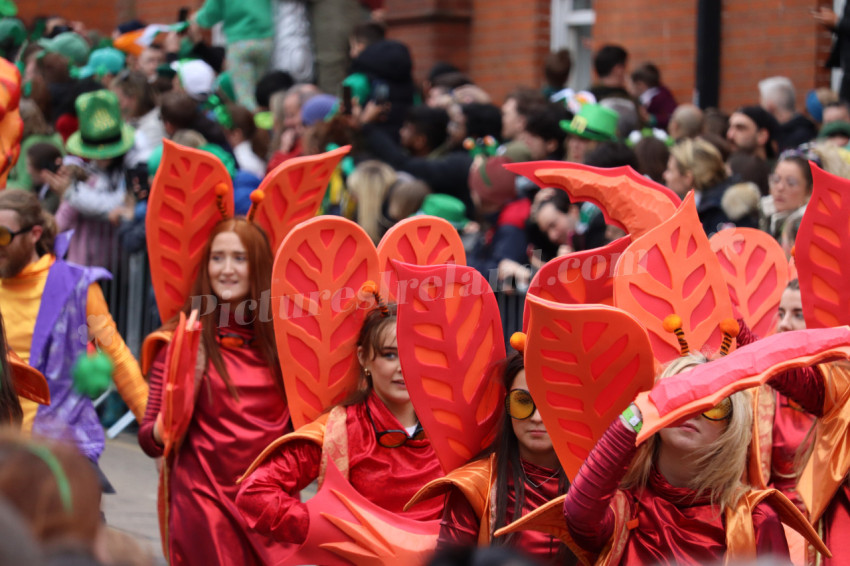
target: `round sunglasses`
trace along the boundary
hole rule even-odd
[[[700,414],[705,418],[712,421],[723,421],[731,418],[733,411],[733,406],[731,398],[727,397],[715,406]]]
[[[410,441],[422,441],[425,437],[425,432],[420,423],[418,423],[412,435],[408,435],[407,430],[393,429],[378,431],[370,410],[367,403],[366,411],[371,424],[376,436],[376,440],[380,446],[388,448],[397,448],[406,444]]]
[[[34,227],[30,226],[26,228],[23,228],[17,231],[13,231],[8,228],[4,226],[0,225],[0,247],[4,247],[9,245],[13,240],[16,236],[30,231]]]
[[[530,394],[527,390],[519,389],[514,389],[510,391],[505,400],[506,411],[510,417],[516,420],[524,420],[530,418],[536,410],[536,406]]]

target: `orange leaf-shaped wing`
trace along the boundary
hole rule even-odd
[[[600,248],[571,253],[550,260],[535,274],[529,286],[527,294],[562,304],[613,304],[613,282],[614,268],[620,256],[630,244],[631,239],[628,235]],[[528,305],[526,304],[524,315],[523,327],[527,329],[528,319]]]
[[[495,364],[505,358],[505,348],[498,305],[489,284],[474,268],[456,265],[418,266],[393,262],[399,278],[405,285],[405,295],[399,298],[397,330],[399,354],[405,379],[416,413],[436,452],[444,471],[448,472],[466,463],[492,441],[505,392],[499,377],[492,374]]]
[[[684,373],[658,381],[650,392],[641,393],[635,401],[643,415],[643,425],[637,439],[639,444],[662,428],[680,420],[711,408],[730,394],[763,384],[771,377],[792,368],[810,366],[829,359],[850,357],[850,327],[842,326],[836,328],[792,331],[772,335],[738,349],[734,352],[706,364],[699,365]]]
[[[761,230],[750,228],[728,228],[715,233],[709,241],[720,263],[732,303],[755,334],[763,337],[772,333],[776,319],[776,312],[783,292],[788,282],[788,262],[781,247],[772,236]]]
[[[676,314],[682,318],[685,336],[692,351],[701,351],[705,346],[717,351],[723,338],[718,323],[733,316],[731,301],[721,268],[698,219],[693,194],[689,193],[676,213],[659,225],[634,241],[618,261],[614,285],[614,305],[635,316],[646,327],[656,359],[663,363],[680,356],[676,336],[664,330],[662,322],[667,315]]]
[[[800,225],[795,244],[795,260],[807,328],[830,327],[850,323],[850,265],[846,258],[850,245],[850,181],[825,172],[815,164],[810,163],[814,181],[813,192]]]
[[[587,201],[597,205],[603,213],[607,223],[618,226],[635,238],[661,223],[674,213],[680,202],[679,197],[669,189],[639,174],[628,166],[612,168],[598,168],[576,163],[545,161],[510,164],[505,166],[508,170],[525,176],[542,187],[557,187],[567,192],[572,201]]]
[[[561,463],[571,481],[596,443],[611,423],[633,400],[638,392],[652,388],[655,373],[654,361],[646,332],[639,322],[630,315],[612,307],[556,304],[537,297],[528,297],[530,319],[524,357],[528,387],[541,414]]]
[[[324,482],[316,495],[306,503],[310,517],[310,525],[306,541],[292,557],[279,563],[283,566],[303,564],[321,564],[327,566],[383,566],[408,565],[413,566],[424,564],[434,551],[440,527],[440,521],[417,521],[398,515],[379,507],[362,496],[344,479],[332,462],[328,467]]]
[[[231,181],[226,169],[218,159],[209,153],[175,144],[163,139],[164,148],[160,165],[151,187],[146,217],[146,235],[152,282],[161,321],[168,321],[183,307],[195,278],[203,250],[212,228],[223,218],[216,201],[215,186],[223,184],[228,188],[222,200],[228,216],[233,216],[234,206]]]
[[[25,362],[10,349],[8,355],[9,368],[12,375],[12,379],[17,395],[43,405],[50,405],[50,393],[49,386],[46,379],[43,374]]]
[[[190,423],[194,409],[196,368],[200,337],[200,332],[196,325],[197,316],[194,312],[188,324],[185,314],[181,311],[179,314],[178,323],[166,353],[166,370],[165,381],[162,393],[162,436],[164,447],[164,457],[168,458],[170,454],[175,453],[183,439]]]
[[[377,248],[382,284],[390,301],[396,301],[398,281],[395,271],[390,264],[390,259],[414,265],[466,264],[465,251],[458,232],[449,222],[437,217],[423,215],[405,219],[391,227],[381,240]]]
[[[356,356],[356,342],[367,310],[358,298],[358,294],[365,281],[377,281],[377,256],[373,243],[365,231],[356,224],[341,217],[322,216],[305,221],[294,228],[285,239],[276,256],[272,276],[272,308],[277,345],[280,357],[283,377],[293,424],[296,429],[312,421],[327,408],[343,400],[357,386],[360,368]]]
[[[315,216],[323,199],[329,180],[340,161],[350,151],[350,145],[323,154],[301,157],[288,160],[277,167],[266,176],[258,189],[263,191],[264,199],[255,206],[254,221],[265,230],[274,253],[292,228],[299,223]]]
[[[0,58],[0,119],[4,118],[7,113],[18,109],[21,91],[21,78],[20,73],[16,65],[10,61],[4,58]]]

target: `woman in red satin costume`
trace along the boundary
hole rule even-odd
[[[261,228],[243,218],[220,220],[210,235],[190,297],[183,309],[188,314],[194,297],[202,297],[201,316],[201,351],[207,354],[206,370],[196,388],[196,399],[191,423],[169,473],[170,504],[168,526],[168,556],[170,565],[260,565],[269,563],[270,541],[252,531],[236,508],[237,480],[247,463],[257,456],[267,444],[290,429],[289,416],[270,316],[257,312],[266,302],[260,301],[261,294],[269,289],[271,280],[272,253],[267,239]],[[152,365],[148,406],[139,433],[140,446],[151,457],[162,456],[162,434],[159,416],[165,367],[165,348],[161,348]],[[173,319],[162,328],[167,331],[177,327]]]
[[[602,554],[599,564],[699,564],[723,561],[728,551],[733,558],[741,543],[754,549],[757,556],[772,555],[788,560],[788,549],[779,515],[768,503],[762,502],[749,509],[745,503],[749,490],[741,481],[745,466],[752,425],[752,410],[749,392],[740,392],[729,397],[711,410],[660,431],[636,449],[634,441],[642,423],[638,409],[633,404],[610,427],[590,454],[569,490],[564,506],[566,524],[575,543],[584,550]],[[707,361],[701,355],[688,355],[673,361],[662,374],[662,378],[677,374]],[[730,522],[746,526],[742,529],[727,528]]]
[[[300,437],[282,444],[248,474],[242,484],[237,499],[238,506],[251,528],[277,542],[302,544],[310,528],[308,509],[298,498],[298,493],[320,476],[324,446],[346,446],[342,451],[348,467],[348,480],[357,491],[380,507],[416,520],[433,520],[440,516],[440,500],[433,500],[404,511],[404,506],[423,485],[443,475],[436,454],[418,422],[401,370],[397,346],[395,305],[374,309],[366,316],[358,338],[357,354],[365,387],[352,399],[326,413],[326,422],[317,438],[306,438],[301,432],[316,425],[310,423],[293,434]]]
[[[508,393],[499,435],[492,446],[489,454],[449,474],[446,479],[454,485],[447,494],[437,548],[458,545],[490,544],[513,547],[546,564],[576,564],[576,558],[556,537],[539,531],[522,531],[493,539],[493,532],[566,492],[568,482],[539,413],[528,391],[522,354],[516,353],[506,359],[503,375],[503,382]],[[484,508],[476,510],[460,486],[461,481],[467,483],[488,502]],[[522,478],[520,483],[515,482],[515,478]],[[483,473],[473,473],[480,468]],[[490,524],[491,517],[496,519]]]

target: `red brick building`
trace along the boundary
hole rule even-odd
[[[541,85],[544,58],[551,48],[570,47],[574,60],[573,83],[582,88],[590,78],[590,53],[605,43],[619,43],[629,51],[632,64],[650,60],[660,67],[664,81],[682,102],[694,98],[697,50],[698,0],[676,2],[655,0],[386,0],[387,16],[391,36],[406,42],[412,49],[417,77],[422,78],[433,63],[440,60],[453,62],[499,100],[516,85]],[[720,40],[719,85],[719,107],[728,110],[745,103],[757,102],[757,80],[776,74],[790,77],[800,92],[829,84],[829,73],[821,67],[829,51],[830,33],[816,28],[809,11],[819,4],[831,5],[833,0],[722,0],[720,11]],[[107,32],[118,22],[134,17],[151,22],[173,22],[179,4],[200,6],[201,0],[27,0],[18,2],[21,16],[26,20],[38,14],[53,13],[84,21],[90,26]]]

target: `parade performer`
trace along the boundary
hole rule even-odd
[[[332,155],[294,160],[272,172],[252,197],[253,206],[246,217],[232,218],[234,204],[229,177],[223,165],[211,155],[166,142],[162,162],[151,189],[147,229],[155,291],[164,326],[146,339],[143,362],[150,370],[151,397],[139,435],[140,446],[152,457],[165,456],[160,485],[160,523],[166,555],[172,565],[211,564],[270,564],[270,543],[253,532],[236,509],[236,478],[265,445],[290,429],[290,420],[274,338],[268,296],[273,255],[286,232],[299,221],[314,214],[328,176],[345,150]],[[185,327],[185,316],[195,310],[199,329]],[[171,359],[187,355],[194,362],[183,366],[170,364]],[[197,351],[184,340],[184,335],[196,331]],[[275,209],[281,202],[301,205]]]
[[[97,280],[109,277],[108,271],[98,268],[85,268],[63,261],[70,234],[56,235],[53,218],[42,210],[35,195],[22,191],[8,190],[0,193],[0,261],[0,309],[6,324],[8,345],[19,357],[46,377],[50,388],[50,405],[39,405],[27,399],[21,399],[23,411],[22,430],[50,438],[72,440],[90,460],[96,463],[104,447],[104,433],[91,400],[75,391],[72,368],[79,359],[86,356],[88,343],[93,341],[114,365],[114,380],[119,393],[140,421],[144,413],[148,390],[135,359],[118,333]]]

